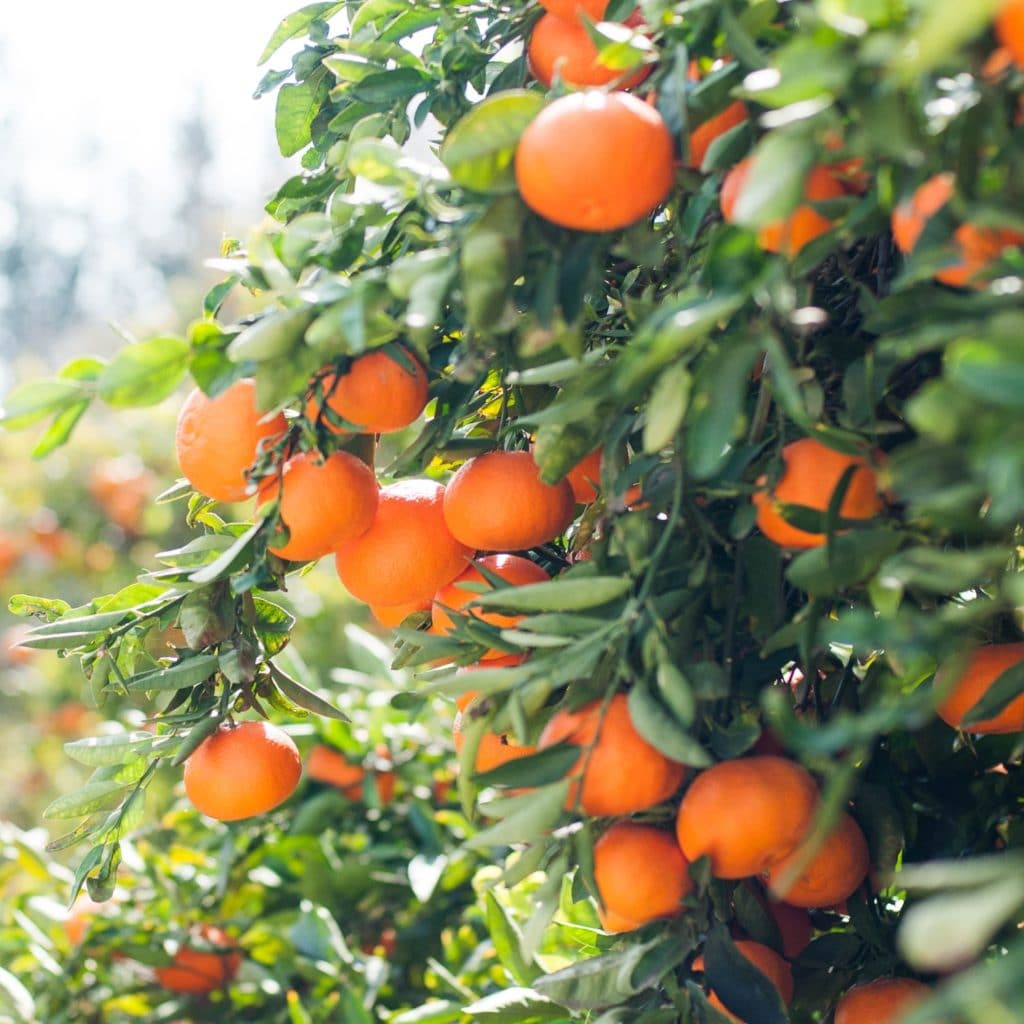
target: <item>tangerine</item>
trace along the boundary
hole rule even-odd
[[[381,489],[376,514],[370,528],[363,535],[339,548],[336,557],[338,576],[353,596],[369,604],[387,606],[430,600],[436,591],[456,577],[465,567],[475,550],[452,535],[444,515],[445,487],[433,481],[410,479],[395,482]]]
[[[805,908],[823,908],[842,903],[859,887],[867,875],[870,864],[870,856],[867,842],[861,829],[849,814],[844,814],[837,825],[793,883],[784,891],[778,891],[776,883],[787,871],[793,859],[788,858],[773,865],[767,872],[767,884],[789,905]]]
[[[650,74],[651,67],[641,67],[629,74],[601,63],[598,50],[585,24],[578,15],[565,17],[546,12],[537,22],[530,36],[527,49],[528,67],[533,76],[546,87],[550,88],[556,76],[564,83],[574,87],[601,86],[616,83],[615,88],[627,89],[639,84]]]
[[[536,746],[515,743],[508,735],[487,732],[482,735],[477,751],[474,764],[475,772],[481,774],[492,770],[506,763],[535,754],[537,750]],[[480,695],[471,691],[461,695],[456,702],[460,709],[456,715],[453,724],[453,741],[456,751],[461,753],[465,740],[462,733],[464,718]]]
[[[473,548],[494,551],[521,550],[545,544],[564,531],[574,518],[575,506],[570,485],[564,479],[553,486],[541,482],[539,470],[530,453],[525,451],[496,451],[469,459],[451,478],[444,495],[444,519],[448,529],[459,542]]]
[[[320,418],[324,405],[363,433],[384,433],[403,429],[418,418],[427,403],[429,384],[426,370],[418,358],[403,345],[381,347],[355,358],[346,373],[327,375],[323,381],[324,403],[311,398],[306,406],[306,416],[314,422]],[[324,419],[327,428],[335,432],[345,432]]]
[[[194,489],[209,498],[223,502],[241,501],[249,495],[250,486],[245,473],[256,460],[261,443],[282,435],[288,427],[283,414],[266,417],[257,409],[255,380],[247,378],[236,381],[216,398],[210,398],[197,388],[191,392],[180,410],[176,425],[175,445],[179,468]]]
[[[577,17],[583,12],[595,21],[600,20],[603,16],[610,0],[539,0],[541,6],[547,11],[559,17],[566,18]]]
[[[306,760],[305,771],[309,778],[341,789],[347,797],[350,791],[356,794],[356,800],[362,793],[362,782],[366,773],[361,765],[351,764],[338,752],[322,744],[318,744],[310,750]]]
[[[606,816],[627,814],[654,806],[669,798],[678,789],[687,771],[683,765],[668,758],[643,738],[632,723],[626,695],[619,693],[614,696],[605,708],[599,699],[576,711],[558,710],[542,731],[538,743],[540,750],[564,742],[585,748],[570,774],[583,772],[582,785],[577,781],[571,785],[566,806],[570,811],[578,801],[583,811],[590,816]]]
[[[215,926],[203,925],[181,944],[169,965],[155,968],[154,973],[157,982],[168,991],[183,994],[202,994],[227,986],[235,976],[241,964],[241,955],[235,944],[223,930]],[[213,947],[209,949],[192,946],[197,939],[200,947]]]
[[[845,454],[828,447],[814,438],[805,438],[786,445],[781,452],[785,470],[771,492],[758,492],[752,497],[757,509],[756,522],[762,533],[779,546],[804,549],[819,547],[825,543],[825,534],[802,530],[786,521],[779,510],[779,502],[805,506],[823,513],[828,509],[833,494],[841,479],[850,467],[855,467],[839,510],[841,517],[848,519],[868,519],[880,512],[883,506],[875,473],[864,458]]]
[[[519,142],[515,158],[515,175],[523,200],[534,212],[560,226],[582,231],[603,232],[625,227],[651,214],[668,196],[674,183],[674,142],[660,114],[652,107],[628,93],[587,90],[555,99],[528,125]]]
[[[817,211],[810,203],[826,201],[843,197],[846,193],[841,181],[830,167],[818,166],[810,171],[804,183],[803,197],[807,202],[800,205],[786,218],[763,226],[758,233],[758,244],[766,250],[793,257],[807,244],[830,230],[834,223]],[[733,222],[737,203],[747,183],[753,159],[749,156],[730,170],[723,181],[720,197],[721,210],[726,221]]]
[[[793,998],[794,988],[791,968],[787,962],[769,947],[755,941],[742,939],[735,942],[736,949],[766,977],[774,986],[785,1004],[789,1004]],[[713,991],[709,995],[709,1003],[732,1020],[740,1022],[740,1018],[729,1012]],[[694,970],[704,970],[704,956],[699,956],[693,963]]]
[[[898,1024],[908,1016],[910,1011],[926,999],[930,993],[929,987],[918,981],[907,978],[880,979],[852,988],[840,1000],[835,1010],[834,1024]]]
[[[365,533],[373,522],[378,502],[378,487],[373,471],[356,456],[344,451],[338,451],[323,459],[315,452],[304,452],[291,457],[283,466],[280,477],[271,477],[260,490],[259,501],[264,504],[280,497],[280,518],[289,531],[288,542],[270,547],[270,551],[281,558],[293,561],[308,561],[322,557],[343,544]]]
[[[495,554],[480,558],[453,581],[440,589],[434,596],[432,608],[432,630],[441,636],[452,632],[455,625],[450,613],[460,611],[479,596],[478,592],[466,588],[463,584],[483,584],[489,587],[477,565],[499,576],[513,586],[544,582],[549,579],[547,572],[529,559],[509,554]],[[500,629],[512,628],[522,619],[524,615],[507,615],[491,611],[473,610],[468,614]],[[492,649],[482,656],[482,660],[489,661],[503,658],[507,652]]]
[[[589,504],[596,500],[599,495],[598,489],[601,482],[601,469],[603,453],[603,445],[588,454],[567,473],[565,478],[569,483],[573,493],[574,499],[578,504]]]
[[[683,909],[680,901],[692,890],[693,884],[688,873],[688,863],[670,834],[655,827],[624,821],[612,825],[594,845],[594,876],[604,913],[602,923],[606,931],[632,930],[651,920],[680,914]]]
[[[818,805],[818,789],[811,775],[795,762],[772,756],[756,756],[721,762],[698,774],[684,795],[677,817],[677,838],[684,854],[691,862],[703,855],[710,856],[712,875],[719,878],[741,878],[762,873],[793,852],[806,837]]]
[[[952,689],[936,709],[939,717],[953,728],[980,734],[1014,733],[1024,730],[1024,693],[1016,696],[999,714],[964,727],[963,721],[967,713],[983,697],[1002,674],[1024,660],[1024,643],[1005,643],[981,646],[973,651],[952,684]],[[935,676],[935,686],[946,686],[953,669],[949,665],[940,666]]]
[[[1024,0],[1006,0],[995,18],[995,29],[996,35],[1002,45],[1008,50],[1019,67],[1024,68]]]
[[[241,820],[271,810],[289,797],[298,784],[301,773],[301,760],[294,741],[279,728],[265,721],[247,721],[236,725],[222,723],[216,732],[203,741],[185,762],[184,781],[186,796],[201,813],[223,821]]]

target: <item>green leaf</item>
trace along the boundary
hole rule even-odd
[[[643,435],[643,452],[656,453],[672,442],[686,414],[693,380],[688,370],[681,364],[667,368],[659,377],[648,400]]]
[[[561,818],[569,790],[569,781],[562,781],[535,791],[528,802],[496,824],[472,836],[465,842],[469,848],[480,849],[526,842],[550,830]]]
[[[329,84],[326,69],[321,68],[302,83],[283,85],[278,92],[275,119],[275,126],[279,150],[283,156],[288,157],[296,154],[311,142],[311,130],[313,122],[329,91]]]
[[[159,403],[172,394],[183,380],[190,355],[190,346],[184,339],[172,336],[154,338],[120,349],[96,380],[97,394],[109,405],[115,408],[145,407]]]
[[[242,566],[250,554],[256,535],[262,528],[263,523],[256,523],[235,539],[231,546],[214,561],[194,572],[189,578],[191,582],[199,584],[211,583],[221,577],[229,574]]]
[[[1024,408],[1024,347],[1018,338],[1011,342],[1001,336],[988,339],[967,338],[953,342],[947,349],[945,355],[946,378],[981,400],[1014,409]]]
[[[788,581],[813,596],[825,596],[866,579],[898,548],[901,542],[901,536],[890,528],[862,529],[832,537],[829,544],[803,552],[794,559],[785,574]]]
[[[254,596],[253,605],[256,617],[253,625],[269,657],[273,657],[286,646],[295,623],[295,616],[279,605],[258,596]]]
[[[228,356],[233,362],[260,361],[287,355],[302,342],[304,333],[316,316],[315,310],[307,306],[295,309],[278,311],[265,316],[241,331],[227,347]]]
[[[473,106],[447,133],[440,149],[440,158],[458,184],[478,192],[512,192],[516,189],[513,162],[516,146],[524,130],[545,105],[544,97],[535,91],[511,89],[490,97]]]
[[[495,946],[495,951],[502,964],[519,985],[529,985],[538,975],[540,971],[536,964],[522,955],[522,936],[517,927],[495,895],[492,888],[484,888],[482,898],[488,931]],[[509,1003],[503,1002],[501,1007],[507,1007]]]
[[[709,766],[712,762],[711,757],[695,739],[680,728],[643,683],[636,683],[628,695],[628,708],[633,724],[642,737],[667,757],[692,767],[701,768]]]
[[[18,430],[37,422],[49,415],[77,405],[89,397],[81,385],[71,380],[52,379],[29,382],[16,388],[8,394],[0,411],[0,423],[12,430]]]
[[[126,683],[128,690],[137,692],[144,691],[173,690],[198,685],[208,680],[219,667],[219,656],[212,654],[201,654],[194,657],[183,659],[169,667],[157,669],[142,673],[131,678]]]
[[[536,990],[573,1010],[595,1010],[625,1001],[637,991],[631,979],[633,972],[653,944],[636,944],[623,952],[615,952],[585,959],[561,970],[538,979],[533,983]]]
[[[312,22],[316,20],[325,20],[344,8],[345,2],[321,2],[307,5],[285,17],[278,25],[263,51],[257,63],[262,66],[286,42],[306,32]]]
[[[66,443],[75,427],[90,405],[90,399],[84,399],[61,410],[55,417],[32,451],[32,458],[37,459],[44,458],[56,449]]]
[[[49,599],[27,595],[17,594],[9,598],[8,609],[12,614],[22,617],[33,616],[45,618],[48,622],[52,622],[66,614],[70,609],[70,605],[65,601],[58,599]]]
[[[214,734],[220,726],[222,719],[213,714],[197,722],[183,738],[177,747],[170,763],[173,768],[183,764],[205,739]]]
[[[557,579],[550,582],[504,588],[480,595],[473,600],[472,604],[479,607],[505,609],[517,612],[570,612],[601,606],[622,597],[632,589],[633,581],[628,577],[596,576],[597,577]]]
[[[49,819],[60,819],[84,816],[111,805],[116,802],[126,787],[126,783],[115,781],[105,781],[87,784],[76,792],[60,796],[45,808],[43,817]]]
[[[510,987],[491,994],[464,1007],[464,1013],[469,1015],[474,1022],[479,1021],[488,1024],[520,1024],[524,1022],[535,1024],[546,1021],[567,1021],[567,1012],[565,1008],[527,988]]]
[[[86,738],[66,743],[63,748],[69,756],[80,763],[94,767],[124,764],[147,754],[155,739],[152,734],[145,732],[125,732],[105,736]]]
[[[0,1004],[15,1015],[16,1019],[27,1024],[34,1024],[39,1018],[36,1011],[36,1005],[32,995],[17,977],[5,968],[0,967]]]
[[[274,682],[286,698],[297,706],[320,716],[348,722],[348,717],[331,704],[296,680],[291,677],[275,665],[271,663],[270,670]]]
[[[580,749],[573,745],[558,745],[539,751],[535,754],[513,760],[485,773],[476,774],[475,780],[480,786],[511,785],[524,787],[543,786],[563,779],[580,759]]]
[[[359,101],[376,106],[383,106],[410,99],[433,85],[433,80],[423,72],[411,67],[403,67],[367,75],[351,85],[351,95]]]
[[[755,152],[742,190],[736,202],[733,219],[737,224],[751,228],[761,228],[786,217],[796,208],[803,196],[804,183],[813,163],[814,149],[802,136],[783,132],[771,132],[765,136]]]

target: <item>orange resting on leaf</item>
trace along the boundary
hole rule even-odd
[[[594,845],[594,877],[602,903],[601,921],[606,931],[625,931],[632,930],[651,920],[680,914],[683,909],[681,901],[694,887],[688,873],[689,865],[670,833],[651,826],[624,821],[612,825]]]
[[[267,418],[256,406],[256,389],[254,379],[243,379],[236,382],[215,398],[210,398],[197,388],[192,391],[181,408],[176,424],[175,447],[180,470],[195,490],[209,498],[222,502],[237,502],[245,499],[251,491],[245,473],[255,461],[261,444],[282,435],[287,430],[287,422],[281,413]]]
[[[594,817],[627,814],[654,806],[666,800],[678,789],[686,774],[686,767],[668,758],[642,737],[633,724],[626,695],[620,693],[615,695],[604,710],[602,701],[597,700],[576,711],[563,709],[556,712],[540,735],[538,746],[541,750],[565,741],[585,749],[569,775],[577,774],[585,768],[581,788],[578,782],[572,783],[567,800],[567,809],[574,809],[578,797],[583,812]]]
[[[301,759],[294,740],[279,728],[265,721],[246,721],[236,725],[224,723],[191,754],[185,763],[184,780],[186,796],[201,813],[223,821],[239,820],[269,811],[287,799],[297,786],[301,775]]]
[[[353,425],[353,429],[361,433],[384,433],[403,429],[418,418],[427,403],[429,383],[426,371],[418,358],[403,345],[382,347],[355,358],[345,374],[330,374],[323,380],[324,405]],[[306,416],[315,421],[320,415],[322,407],[314,398],[307,403]],[[325,419],[324,423],[333,431],[340,431]]]
[[[202,994],[224,987],[232,981],[239,969],[242,958],[236,944],[223,930],[214,926],[204,925],[195,930],[194,937],[183,942],[169,965],[155,968],[154,973],[157,982],[168,991],[183,994]]]
[[[479,584],[484,586],[483,594],[492,589],[476,566],[478,565],[500,577],[513,586],[546,582],[549,578],[547,572],[537,564],[524,557],[506,554],[495,554],[479,558],[450,583],[438,590],[433,599],[432,612],[432,631],[444,636],[452,631],[454,623],[449,611],[461,611],[482,592],[465,588],[462,584]],[[513,628],[524,616],[520,614],[512,615],[478,609],[470,609],[469,614],[500,629]],[[488,661],[503,658],[507,652],[492,649],[483,655],[483,660]]]
[[[706,854],[710,858],[712,874],[719,878],[742,878],[762,873],[792,853],[805,838],[813,822],[819,799],[817,786],[808,772],[796,762],[773,756],[755,756],[721,762],[699,773],[684,794],[677,818],[677,837],[684,854],[691,862]]]
[[[864,458],[845,454],[830,448],[813,438],[805,438],[784,446],[781,453],[785,469],[772,490],[758,492],[752,497],[757,509],[756,521],[760,530],[768,539],[781,546],[802,549],[818,547],[825,543],[825,534],[802,530],[786,521],[779,510],[778,503],[805,506],[825,514],[840,480],[850,467],[855,467],[840,507],[840,517],[847,519],[869,519],[879,513],[883,507],[876,474]]]
[[[938,715],[951,727],[978,734],[1003,734],[1024,731],[1024,692],[1017,696],[998,714],[969,725],[963,725],[964,717],[987,692],[1002,674],[1024,660],[1024,643],[1006,643],[981,646],[971,653],[957,675],[951,691],[937,708]],[[940,666],[935,676],[935,686],[946,686],[953,670],[952,666]]]
[[[579,231],[602,232],[623,228],[650,215],[667,198],[673,186],[675,157],[673,140],[658,111],[629,93],[587,90],[555,99],[536,116],[521,136],[515,156],[515,175],[522,199],[534,212],[558,225]]]

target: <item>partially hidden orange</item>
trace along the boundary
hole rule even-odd
[[[168,991],[181,994],[204,994],[227,986],[237,974],[242,958],[236,943],[220,928],[210,925],[201,925],[179,947],[170,964],[154,968],[154,975],[157,982]]]
[[[998,714],[969,725],[963,725],[965,716],[989,690],[1001,675],[1024,660],[1024,643],[1004,643],[980,646],[973,651],[956,675],[954,683],[949,682],[954,667],[949,664],[940,667],[935,676],[936,686],[952,685],[952,689],[937,708],[938,716],[953,728],[980,734],[1003,734],[1024,731],[1024,692],[1013,698]]]
[[[907,978],[886,978],[853,987],[841,998],[835,1010],[834,1024],[900,1024],[909,1016],[910,1012],[931,994],[930,988],[921,982]]]
[[[794,992],[794,985],[791,968],[787,962],[769,947],[751,940],[736,940],[735,945],[742,956],[764,974],[777,990],[784,1004],[789,1004],[792,1000]],[[732,1020],[742,1023],[741,1019],[728,1011],[716,994],[712,991],[709,995],[709,1003]],[[694,970],[704,970],[704,959],[701,955],[693,962]]]
[[[650,73],[651,67],[642,67],[627,73],[600,63],[598,51],[583,21],[578,16],[562,17],[549,12],[544,14],[536,23],[529,39],[527,49],[528,66],[534,77],[546,87],[550,87],[557,76],[566,85],[577,87],[613,85],[620,89],[628,89],[642,82]]]

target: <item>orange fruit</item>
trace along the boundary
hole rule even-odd
[[[572,87],[601,86],[615,83],[617,89],[628,89],[642,82],[651,72],[650,66],[641,67],[624,77],[624,72],[604,65],[599,60],[598,51],[583,21],[576,14],[568,18],[546,12],[537,22],[531,34],[527,49],[528,67],[533,76],[546,87],[550,88],[557,74],[562,82]]]
[[[323,381],[324,404],[340,417],[351,423],[356,431],[363,433],[384,433],[403,429],[418,418],[427,403],[429,382],[426,371],[419,359],[404,346],[384,346],[354,359],[347,372],[341,375],[329,374]],[[306,405],[306,416],[315,422],[324,407],[313,398]],[[324,419],[325,425],[334,432],[342,432]]]
[[[575,502],[579,504],[589,504],[596,500],[599,495],[598,489],[601,482],[601,466],[603,454],[603,445],[587,455],[568,472],[565,478],[569,483],[572,490]]]
[[[373,471],[356,456],[339,450],[323,460],[317,452],[304,452],[291,457],[283,466],[280,478],[273,477],[265,481],[259,493],[259,503],[268,503],[280,497],[280,517],[289,531],[289,539],[285,544],[269,547],[274,554],[291,561],[307,561],[320,558],[367,531],[374,519],[378,502],[378,487]]]
[[[960,225],[953,233],[953,246],[961,256],[957,262],[936,272],[935,279],[952,287],[969,287],[1007,248],[1024,244],[1024,234],[1010,229],[982,227],[968,223]],[[945,172],[934,176],[922,184],[909,199],[903,201],[894,209],[891,219],[893,236],[898,248],[905,254],[910,254],[914,249],[928,221],[950,202],[955,193],[955,179],[953,173]]]
[[[741,878],[762,873],[793,852],[806,837],[818,805],[818,789],[811,775],[795,762],[773,756],[756,756],[721,762],[698,774],[684,795],[677,817],[677,838],[684,854],[691,862],[703,855],[710,856],[712,874],[719,878]]]
[[[742,955],[765,975],[778,991],[784,1003],[788,1005],[793,998],[794,988],[791,968],[787,962],[769,947],[751,940],[737,940],[734,945]],[[741,1021],[738,1017],[728,1011],[713,991],[709,995],[709,1003],[732,1020]],[[694,970],[704,970],[704,956],[699,956],[693,963]]]
[[[931,993],[930,987],[918,981],[906,978],[881,979],[851,988],[840,1000],[835,1010],[834,1024],[900,1024],[909,1015],[910,1011],[926,999]]]
[[[336,564],[341,581],[353,596],[369,604],[387,606],[430,600],[436,591],[456,577],[465,567],[475,550],[453,536],[447,525],[444,512],[445,488],[434,481],[410,479],[396,482],[381,489],[376,515],[368,531],[337,549]]]
[[[175,446],[180,470],[194,489],[209,498],[223,502],[241,501],[249,495],[250,487],[245,475],[256,459],[261,444],[283,434],[288,426],[282,413],[267,418],[257,409],[255,381],[242,378],[215,398],[210,398],[197,388],[191,392],[180,410],[176,425]]]
[[[968,711],[983,697],[1002,673],[1024,660],[1024,643],[1005,643],[981,646],[972,652],[952,685],[952,689],[937,708],[938,717],[954,728],[981,734],[1015,733],[1024,730],[1024,694],[1016,696],[998,715],[964,727],[963,720]],[[941,665],[935,676],[935,685],[946,686],[952,669]]]
[[[728,131],[747,121],[748,113],[744,104],[737,99],[717,114],[707,119],[692,130],[689,137],[687,166],[698,170],[702,165],[708,150],[713,142]]]
[[[306,760],[305,771],[309,778],[337,787],[348,794],[348,790],[354,790],[358,797],[362,792],[362,781],[365,775],[365,770],[361,765],[351,764],[338,752],[322,744],[318,744],[310,750]]]
[[[1000,42],[1011,54],[1018,67],[1024,68],[1024,0],[1006,0],[995,19],[995,29],[996,35]]]
[[[778,503],[802,505],[824,513],[840,480],[849,467],[856,467],[845,493],[840,509],[841,517],[847,519],[868,519],[879,513],[883,506],[875,473],[864,458],[845,454],[830,448],[813,438],[803,438],[782,448],[784,471],[771,492],[756,492],[752,500],[757,507],[756,525],[767,538],[780,546],[803,549],[818,547],[825,543],[825,534],[805,531],[787,522],[780,513]]]
[[[449,611],[460,611],[481,594],[477,591],[465,589],[463,584],[483,584],[487,589],[491,589],[476,564],[495,574],[514,586],[544,582],[549,579],[547,572],[534,562],[520,556],[505,554],[495,554],[480,558],[453,581],[440,589],[434,596],[432,608],[432,624],[436,633],[446,635],[452,631],[454,623]],[[507,615],[495,612],[473,609],[469,614],[500,629],[511,628],[522,619],[524,615]],[[503,658],[507,652],[490,649],[482,658],[487,661]]]
[[[608,5],[609,0],[541,0],[540,5],[549,12],[557,16],[564,18],[578,17],[582,12],[587,15],[596,22],[602,18]]]
[[[279,728],[265,721],[246,721],[236,725],[222,723],[216,732],[202,742],[185,763],[184,780],[186,796],[201,813],[223,821],[239,820],[269,811],[287,799],[297,786],[301,773],[301,760],[294,741]]]
[[[537,752],[537,748],[531,745],[518,745],[506,735],[487,732],[483,735],[477,750],[474,766],[477,773],[490,771],[508,762],[532,755]],[[457,752],[461,752],[464,742],[462,732],[464,716],[480,694],[471,691],[461,695],[456,702],[459,709],[453,723],[453,742]]]
[[[144,511],[154,484],[154,478],[137,459],[126,457],[101,460],[90,471],[88,486],[90,495],[113,523],[128,533],[137,533],[141,525]]]
[[[831,229],[834,224],[810,205],[804,204],[799,206],[783,220],[771,223],[761,228],[758,234],[758,242],[765,250],[793,257],[806,245]],[[846,194],[841,181],[830,167],[819,166],[812,169],[805,180],[803,196],[808,203],[826,201],[842,197]],[[746,184],[753,158],[749,157],[736,165],[724,178],[720,195],[720,204],[724,219],[728,222],[734,221],[735,207]]]
[[[431,602],[423,600],[402,603],[397,605],[370,605],[370,611],[375,620],[381,625],[387,628],[394,628],[400,625],[410,615],[416,612],[429,610]]]
[[[214,926],[204,925],[196,929],[192,938],[184,941],[174,956],[170,965],[156,968],[154,972],[156,980],[161,986],[172,992],[183,994],[202,994],[227,986],[235,976],[241,964],[241,955],[232,939],[222,930]],[[198,939],[201,946],[220,948],[220,951],[189,945]]]
[[[594,845],[594,877],[606,917],[601,920],[608,931],[630,930],[656,918],[679,915],[682,911],[681,899],[694,888],[688,873],[688,863],[670,834],[658,828],[626,821],[613,824]],[[631,923],[631,928],[622,928],[625,923]]]
[[[953,173],[945,172],[933,177],[921,185],[909,199],[903,201],[894,209],[891,219],[891,228],[896,245],[905,254],[910,253],[915,248],[927,222],[953,198],[955,189]]]
[[[444,519],[453,536],[468,547],[492,551],[502,551],[528,549],[548,542],[563,532],[575,516],[575,504],[570,485],[564,480],[553,486],[541,482],[538,467],[528,451],[496,451],[469,459],[450,479],[444,497]]]
[[[839,823],[791,886],[785,891],[776,891],[776,884],[792,862],[792,857],[774,864],[767,872],[767,883],[779,897],[792,906],[807,908],[829,907],[845,901],[861,884],[867,875],[870,864],[868,845],[861,829],[849,814],[844,814]]]
[[[792,906],[787,903],[767,900],[768,910],[778,926],[782,942],[783,954],[788,959],[793,959],[799,956],[810,942],[813,932],[810,918],[805,909]]]
[[[629,713],[627,697],[620,693],[613,697],[604,711],[600,699],[576,711],[558,710],[539,736],[538,749],[543,749],[564,742],[585,748],[570,774],[584,772],[581,786],[577,781],[571,786],[566,807],[571,810],[578,800],[583,811],[590,816],[607,816],[627,814],[654,806],[668,799],[679,787],[686,773],[684,765],[668,758],[644,739],[635,728]]]
[[[534,212],[560,226],[582,231],[605,232],[628,226],[650,215],[668,196],[673,185],[675,156],[672,137],[657,110],[628,93],[589,90],[557,98],[544,108],[528,126],[520,139],[515,158],[515,173],[522,199]]]

